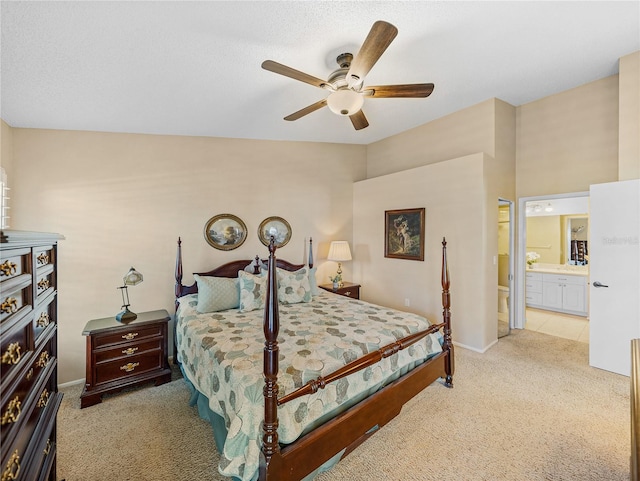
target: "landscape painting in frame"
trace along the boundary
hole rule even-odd
[[[425,208],[417,208],[413,209],[406,209],[385,211],[385,257],[424,261],[424,255],[425,212]]]

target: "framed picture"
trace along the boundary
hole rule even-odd
[[[209,219],[205,225],[204,232],[205,239],[212,247],[222,250],[232,250],[240,246],[245,242],[247,235],[247,229],[245,224],[241,219],[234,215],[230,214],[220,214]]]
[[[424,255],[425,212],[425,208],[417,208],[413,209],[406,209],[385,211],[385,257],[424,261]]]
[[[270,242],[271,236],[275,236],[275,244],[278,248],[287,244],[291,238],[292,232],[289,223],[283,218],[273,216],[275,217],[269,217],[262,221],[258,229],[258,235],[261,241],[265,246],[269,246]]]

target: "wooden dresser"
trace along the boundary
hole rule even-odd
[[[57,387],[57,242],[64,237],[57,234],[5,230],[0,232],[0,416],[1,420],[0,433],[0,476],[2,480],[56,481],[56,417],[62,398]]]

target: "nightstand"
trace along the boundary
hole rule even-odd
[[[170,316],[166,310],[138,313],[136,319],[125,324],[118,321],[113,317],[91,320],[86,324],[83,334],[87,337],[86,352],[86,383],[81,396],[81,409],[99,403],[103,394],[115,392],[154,380],[156,386],[171,381],[171,370],[168,363],[168,323]]]
[[[359,293],[361,285],[357,284],[348,282],[344,282],[342,287],[338,287],[335,291],[332,284],[326,284],[317,286],[327,291],[332,292],[337,294],[355,299],[359,299]]]

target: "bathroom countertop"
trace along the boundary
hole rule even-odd
[[[526,271],[531,272],[555,274],[580,276],[587,277],[589,273],[588,267],[578,266],[555,265],[551,264],[538,264],[533,268],[527,267]]]

